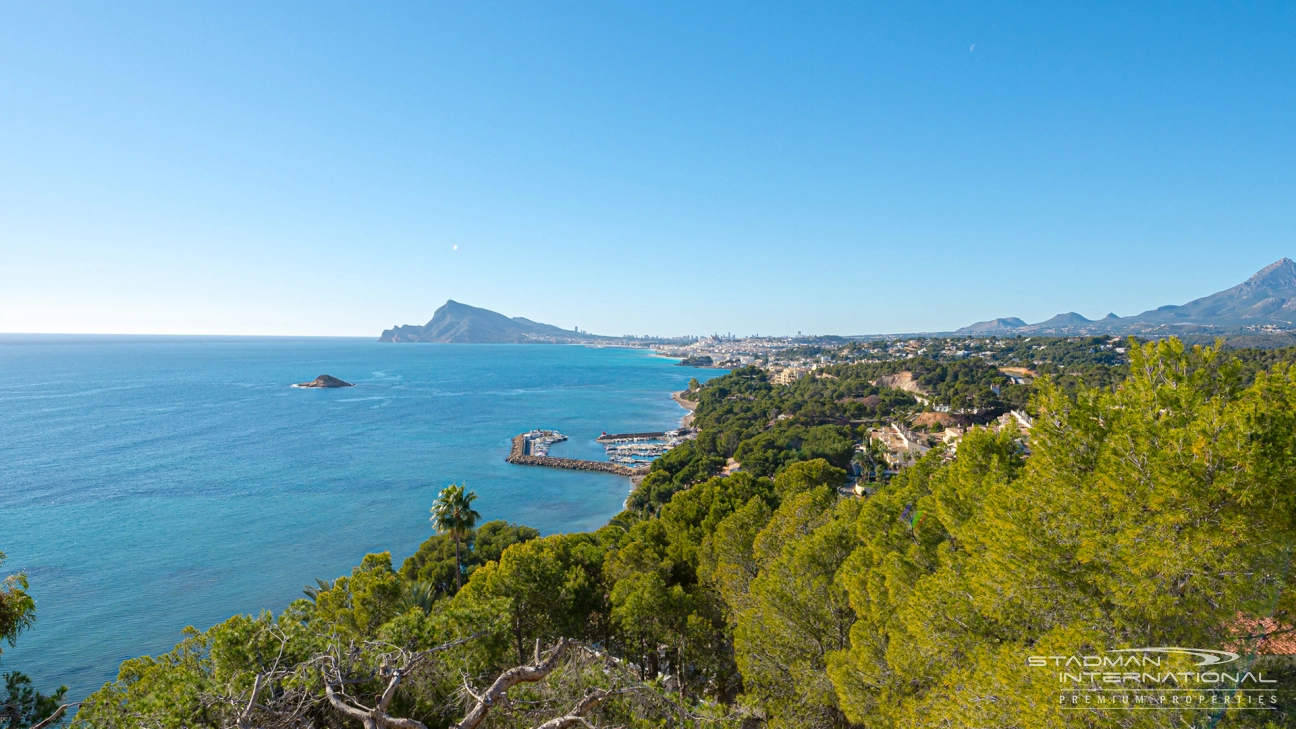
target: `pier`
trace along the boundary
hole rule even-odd
[[[533,431],[513,437],[509,456],[505,459],[509,463],[520,465],[530,465],[608,473],[626,477],[641,477],[648,473],[648,465],[630,467],[614,463],[565,458],[551,457],[547,455],[532,455],[538,449],[532,444],[545,440],[543,450],[546,454],[549,443],[558,442],[556,436],[563,440],[567,439],[552,431]]]

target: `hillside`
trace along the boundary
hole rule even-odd
[[[1242,284],[1180,305],[1166,305],[1127,318],[1110,314],[1100,320],[1092,321],[1074,312],[1060,314],[1042,322],[1028,324],[1015,317],[1001,318],[969,325],[953,332],[959,335],[1007,334],[1018,335],[1042,334],[1063,335],[1125,334],[1142,335],[1207,335],[1239,333],[1273,333],[1296,328],[1296,263],[1285,257],[1259,271]]]
[[[597,336],[536,322],[520,317],[510,318],[496,312],[449,300],[436,310],[432,319],[425,325],[409,325],[397,326],[382,332],[379,342],[468,343],[555,343],[604,339]]]
[[[1016,317],[1006,317],[975,323],[957,330],[957,334],[971,335],[988,334],[1003,334],[1027,326],[1026,322]]]
[[[1190,302],[1181,306],[1165,306],[1128,318],[1131,322],[1148,325],[1191,323],[1224,327],[1231,326],[1262,325],[1291,326],[1296,319],[1296,263],[1288,258],[1283,258],[1259,271],[1246,281],[1229,289]]]

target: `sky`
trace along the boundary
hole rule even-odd
[[[425,323],[446,299],[602,334],[856,334],[947,330],[1000,315],[1039,321],[1061,312],[1129,315],[1226,289],[1282,256],[1296,257],[1296,5],[1288,3],[883,3],[631,2],[0,3],[0,332],[49,332],[375,336],[390,325]]]

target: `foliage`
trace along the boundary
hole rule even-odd
[[[51,695],[44,695],[35,689],[29,677],[17,670],[0,674],[4,681],[4,695],[0,697],[0,729],[21,729],[38,724],[60,712],[63,698],[68,689],[63,685]],[[0,580],[0,644],[5,643],[14,647],[20,634],[35,623],[35,600],[27,593],[29,583],[25,574],[15,573]],[[6,561],[6,555],[0,551],[0,567]]]
[[[1262,372],[1266,372],[1281,364],[1291,365],[1296,363],[1296,347],[1285,347],[1273,349],[1261,349],[1257,348],[1233,349],[1228,351],[1227,361],[1236,363],[1239,377],[1241,382],[1249,384]]]
[[[1025,665],[1025,655],[1063,655],[1142,645],[1222,646],[1230,640],[1238,615],[1272,615],[1291,621],[1288,568],[1296,529],[1291,510],[1296,474],[1296,379],[1285,368],[1259,378],[1250,391],[1239,388],[1235,368],[1214,366],[1218,353],[1166,341],[1133,351],[1130,379],[1115,392],[1091,389],[1074,400],[1046,381],[1034,403],[1040,413],[1030,437],[1033,455],[1023,463],[1008,433],[975,432],[961,443],[954,463],[940,466],[933,456],[893,481],[865,504],[857,530],[862,543],[840,572],[859,620],[851,629],[851,646],[830,656],[830,674],[848,718],[865,726],[943,726],[951,723],[1015,727],[1092,725],[1095,716],[1060,710],[1054,675]],[[1145,725],[1179,725],[1189,714],[1169,710],[1145,717]]]
[[[825,425],[808,428],[797,426],[777,427],[767,432],[743,442],[734,454],[735,458],[742,463],[745,470],[757,475],[772,476],[788,466],[799,461],[822,459],[842,470],[848,467],[854,451],[854,443],[843,427]]]
[[[517,544],[505,550],[499,562],[491,562],[476,570],[465,587],[454,598],[454,605],[465,607],[493,604],[506,605],[505,614],[518,662],[524,661],[534,641],[549,643],[563,637],[581,639],[598,640],[606,635],[607,596],[602,581],[603,548],[596,536],[587,534],[549,536]]]
[[[0,580],[0,643],[6,642],[13,647],[21,632],[33,625],[35,614],[35,602],[26,591],[29,585],[25,574],[17,573]],[[4,553],[0,551],[0,567],[4,564],[6,557]],[[0,654],[4,653],[2,647],[0,647]]]
[[[841,727],[847,724],[825,670],[829,654],[848,648],[850,631],[855,619],[846,591],[834,580],[838,570],[856,546],[855,520],[861,503],[854,499],[838,502],[835,491],[826,486],[799,493],[783,503],[753,541],[752,555],[760,570],[749,584],[745,608],[736,612],[735,648],[746,691],[771,712],[774,727]]]
[[[346,639],[362,639],[372,635],[386,622],[402,611],[406,590],[398,575],[393,571],[390,552],[366,555],[360,565],[353,569],[350,575],[337,578],[330,589],[320,592],[314,601],[313,622],[326,625],[329,631]]]
[[[4,683],[4,694],[0,696],[0,729],[24,729],[39,723],[53,715],[59,709],[68,690],[66,686],[60,687],[54,694],[47,696],[35,690],[29,677],[19,672],[14,671],[0,674],[0,678]]]
[[[447,534],[436,534],[422,543],[417,551],[404,561],[400,569],[401,576],[406,580],[424,582],[431,588],[434,597],[451,596],[457,591],[455,576],[457,567],[453,539]],[[539,532],[531,527],[513,524],[502,520],[496,520],[485,523],[463,535],[461,560],[465,576],[470,576],[474,570],[491,561],[498,561],[505,550],[513,544],[527,541],[539,537]]]

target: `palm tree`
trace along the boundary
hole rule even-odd
[[[477,497],[476,493],[466,491],[463,485],[451,484],[441,491],[431,510],[432,516],[430,520],[437,532],[451,536],[455,541],[456,573],[456,591],[462,587],[462,574],[461,541],[470,536],[481,515],[470,507]]]
[[[333,582],[322,580],[316,577],[316,586],[307,586],[303,589],[303,593],[313,602],[317,602],[317,599],[320,594],[333,588]]]
[[[429,612],[437,597],[436,586],[431,582],[416,580],[407,587],[406,593],[402,596],[400,605],[403,611],[407,611],[413,607],[417,607],[425,614]]]

